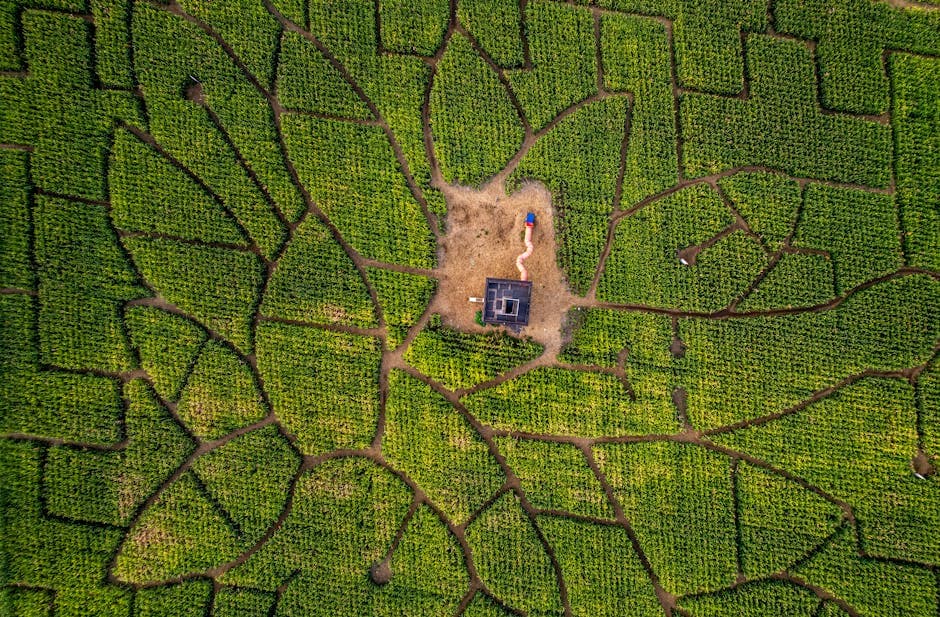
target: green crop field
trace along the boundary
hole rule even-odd
[[[499,616],[668,617],[939,617],[940,598],[940,0],[0,0],[0,617]],[[454,292],[454,277],[486,274],[491,264],[458,263],[446,240],[470,220],[483,248],[521,241],[521,226],[504,238],[485,237],[488,221],[475,206],[526,192],[552,198],[535,250],[560,284],[531,314],[555,324],[549,333],[458,325],[467,297]]]

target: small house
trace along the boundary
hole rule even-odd
[[[483,322],[487,324],[504,325],[517,332],[528,324],[531,299],[532,281],[505,279],[487,278],[483,314]]]

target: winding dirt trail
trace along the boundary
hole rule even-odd
[[[362,275],[379,314],[380,327],[372,329],[333,328],[322,324],[299,324],[384,338],[384,321],[376,295],[365,274],[366,266],[437,277],[440,288],[428,310],[406,340],[403,349],[424,325],[430,312],[440,313],[448,325],[465,331],[484,332],[473,318],[480,305],[467,302],[470,296],[481,296],[486,276],[516,279],[515,258],[522,250],[523,219],[529,210],[538,216],[534,233],[535,253],[526,263],[533,281],[532,320],[522,333],[545,346],[544,356],[471,390],[476,391],[500,384],[538,365],[561,366],[556,357],[564,343],[565,315],[572,306],[586,306],[663,313],[674,316],[713,319],[760,317],[831,310],[860,290],[896,277],[919,272],[938,278],[938,274],[909,268],[866,282],[834,299],[816,306],[758,312],[736,312],[737,301],[719,312],[707,314],[599,302],[593,297],[612,244],[617,223],[653,202],[688,186],[707,182],[718,190],[717,180],[741,171],[777,171],[759,166],[733,168],[707,177],[688,178],[683,174],[682,135],[679,128],[678,97],[689,91],[678,86],[671,20],[651,15],[666,26],[670,45],[679,173],[676,185],[636,203],[619,205],[623,179],[622,168],[607,240],[587,299],[572,295],[557,264],[554,216],[549,190],[535,181],[508,196],[503,182],[534,143],[567,116],[589,103],[611,95],[604,87],[600,34],[600,16],[617,12],[590,6],[594,20],[597,93],[565,109],[543,129],[533,132],[501,68],[497,67],[456,19],[456,2],[451,1],[450,20],[441,50],[427,62],[432,71],[423,106],[424,140],[436,187],[444,193],[448,205],[447,230],[439,230],[391,127],[345,66],[307,28],[289,21],[267,0],[263,4],[283,30],[299,33],[318,49],[372,112],[372,119],[333,119],[379,126],[387,136],[409,188],[421,207],[440,245],[440,267],[433,272],[371,261],[358,254],[311,199],[287,155],[279,122],[283,113],[302,113],[282,107],[275,90],[265,88],[216,30],[173,3],[160,7],[191,22],[213,39],[271,106],[280,151],[292,179],[308,205],[303,216],[314,215],[326,224]],[[526,141],[504,170],[479,190],[443,184],[435,158],[428,114],[429,94],[437,63],[454,31],[466,35],[506,88],[526,130]],[[214,441],[199,442],[178,417],[173,402],[159,401],[197,444],[193,452],[136,511],[134,521],[202,455],[245,433],[274,424],[303,461],[292,480],[282,512],[256,544],[233,561],[181,579],[217,576],[244,562],[280,529],[293,507],[294,488],[299,477],[327,459],[351,456],[368,458],[402,479],[414,493],[414,502],[386,556],[386,562],[399,543],[404,527],[418,504],[427,504],[458,541],[470,576],[470,586],[456,613],[460,615],[478,592],[492,598],[509,612],[516,613],[488,591],[477,571],[464,533],[468,522],[458,527],[446,517],[414,480],[385,460],[381,449],[387,380],[382,382],[383,409],[372,445],[368,449],[336,451],[318,457],[304,456],[279,421],[265,395],[266,390],[253,354],[241,356],[256,377],[269,411],[264,419]],[[601,443],[626,443],[646,441],[676,441],[696,444],[731,458],[733,475],[742,460],[797,483],[843,509],[846,524],[855,525],[852,507],[805,481],[752,456],[713,443],[709,436],[780,419],[836,392],[845,385],[875,372],[866,371],[819,391],[793,407],[765,416],[702,432],[690,428],[671,435],[587,439],[546,434],[506,433],[511,436],[568,443],[581,449],[617,514],[616,521],[591,521],[624,526],[667,614],[686,614],[677,605],[677,598],[665,592],[612,490],[593,457],[592,447]],[[536,531],[538,515],[546,513],[577,518],[573,513],[536,510],[527,499],[521,484],[495,446],[492,437],[503,434],[479,422],[461,403],[461,398],[472,391],[451,391],[401,362],[401,349],[384,353],[382,367],[383,377],[393,368],[405,370],[448,400],[478,432],[507,476],[507,483],[471,517],[471,521],[506,491],[515,491]],[[235,152],[236,159],[269,202],[292,238],[302,220],[288,223],[205,100],[200,86],[188,89],[187,98],[206,108],[209,118]],[[801,585],[826,602],[834,602],[850,615],[858,614],[849,605],[821,589],[781,571],[770,577]],[[198,177],[173,158],[143,129],[123,126],[157,151],[221,201]],[[555,569],[566,610],[570,615],[566,584],[552,546],[537,532]],[[154,296],[127,303],[156,307],[198,321],[153,292]],[[818,179],[796,178],[802,187],[808,182],[862,189],[873,193],[894,194],[894,186],[875,188]],[[248,249],[266,263],[265,287],[285,248],[267,259],[253,243]],[[6,434],[6,438],[36,441],[48,449],[66,442],[19,434]],[[914,381],[927,364],[884,375]],[[153,384],[146,372],[138,370],[119,375],[104,375],[122,382],[139,378]],[[935,471],[920,449],[911,466],[922,472]],[[524,22],[520,24],[526,69],[532,68]],[[277,600],[297,574],[296,570],[276,589]],[[37,295],[35,291],[6,288],[0,294]],[[0,144],[0,149],[32,151],[29,145]],[[894,6],[924,6],[906,0],[885,0]],[[127,446],[127,440],[99,449],[114,452]],[[864,118],[884,124],[891,120],[888,114]],[[744,90],[734,98],[748,98],[749,80],[745,77]],[[684,408],[684,395],[677,390],[676,406]],[[675,340],[674,355],[683,352],[681,341]],[[111,582],[134,588],[147,585],[126,585],[109,576]],[[519,0],[520,12],[525,15],[526,0]],[[222,340],[219,335],[209,330],[211,340]],[[108,202],[87,202],[108,207]],[[93,448],[93,444],[67,444]]]

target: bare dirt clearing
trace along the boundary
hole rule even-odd
[[[526,249],[523,243],[525,215],[531,211],[537,216],[532,238],[535,250],[525,263],[533,287],[530,323],[520,333],[544,345],[547,357],[554,357],[561,348],[564,321],[567,311],[582,300],[570,292],[556,260],[556,245],[550,192],[540,183],[530,182],[511,195],[507,195],[502,182],[493,181],[478,190],[457,186],[442,186],[448,205],[447,230],[440,243],[439,289],[432,306],[449,326],[467,331],[484,332],[484,328],[475,323],[475,314],[482,308],[482,304],[468,302],[469,297],[482,297],[487,277],[517,279],[520,275],[515,265],[516,257]]]

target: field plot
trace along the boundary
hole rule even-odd
[[[0,0],[0,617],[501,616],[622,617],[939,617],[940,596],[940,2],[926,0]],[[518,333],[479,325],[468,296],[482,296],[485,276],[512,277],[526,211],[536,213],[531,322]]]

